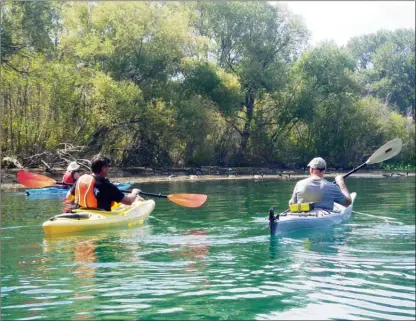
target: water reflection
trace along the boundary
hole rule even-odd
[[[197,242],[191,242],[185,245],[180,246],[180,249],[178,253],[180,257],[190,260],[190,262],[187,267],[188,271],[193,271],[205,269],[207,267],[204,262],[209,252],[208,247],[208,243],[207,232],[202,229],[191,229],[181,234],[185,236],[190,236]]]
[[[284,236],[270,236],[269,249],[270,258],[273,259],[281,255],[280,251],[288,244],[298,245],[296,246],[302,250],[302,252],[311,252],[335,254],[342,250],[342,246],[347,244],[350,237],[350,233],[352,232],[352,227],[346,224],[342,224],[336,227],[329,227],[325,228],[295,231]]]
[[[101,263],[105,263],[125,261],[133,261],[137,262],[140,258],[140,241],[151,234],[151,228],[147,226],[140,227],[124,230],[120,229],[114,230],[82,232],[72,235],[61,235],[51,236],[45,235],[43,241],[43,253],[51,255],[58,253],[72,253],[73,262],[78,265],[97,266]]]
[[[102,300],[103,295],[110,293],[116,286],[111,287],[111,280],[135,277],[130,272],[137,262],[141,261],[141,241],[151,233],[151,229],[144,227],[125,230],[85,232],[75,235],[45,236],[43,240],[43,257],[48,258],[50,263],[49,269],[54,267],[59,269],[59,275],[64,275],[59,283],[49,285],[53,288],[70,288],[72,294],[68,299],[73,300],[73,304],[66,308],[67,312],[71,314],[71,319],[96,319],[97,313],[95,305],[88,303],[92,300]]]
[[[169,251],[171,259],[175,261],[184,261],[187,263],[183,267],[183,271],[185,275],[194,276],[198,278],[198,282],[193,284],[198,291],[204,291],[204,288],[209,285],[209,279],[207,275],[204,271],[208,269],[207,258],[209,254],[209,247],[210,241],[208,236],[207,229],[200,229],[189,229],[180,233],[180,235],[176,236],[173,241],[169,246],[170,250]]]
[[[96,252],[98,238],[91,238],[83,241],[83,237],[70,236],[66,238],[45,238],[43,242],[43,254],[54,256],[56,252],[60,252],[63,250],[68,253],[73,253],[73,262],[76,263],[73,273],[76,278],[93,278],[95,275],[95,267],[90,263],[94,263],[97,261]]]

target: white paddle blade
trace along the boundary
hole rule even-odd
[[[377,150],[371,156],[366,162],[366,164],[373,164],[382,162],[395,156],[401,151],[402,147],[402,140],[398,138],[397,138],[388,142]]]

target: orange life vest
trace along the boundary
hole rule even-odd
[[[73,172],[67,171],[64,175],[62,180],[64,184],[65,183],[70,184],[74,183]]]
[[[96,182],[95,178],[91,175],[85,174],[78,178],[75,189],[75,202],[79,207],[86,208],[98,208],[98,202],[96,197],[94,193],[94,189]]]

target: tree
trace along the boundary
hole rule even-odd
[[[16,69],[20,70],[17,66],[11,65],[10,60],[11,56],[17,54],[28,57],[33,52],[49,54],[53,53],[57,43],[57,34],[61,26],[59,20],[61,5],[59,2],[38,1],[2,1],[0,8],[2,21],[0,30],[1,34],[1,64]]]
[[[359,77],[361,84],[364,88],[363,95],[369,94],[381,99],[386,103],[395,107],[402,115],[415,117],[415,33],[413,29],[398,29],[394,31],[386,31],[382,30],[376,33],[355,37],[348,43],[347,48],[356,60],[358,66],[360,70]]]
[[[96,66],[111,75],[115,80],[131,80],[142,90],[146,102],[162,96],[169,81],[177,75],[180,62],[185,55],[184,51],[188,42],[188,33],[187,12],[174,4],[165,4],[157,2],[126,2],[121,5],[119,3],[101,2],[94,5],[82,3],[74,5],[64,14],[67,28],[62,40],[62,50],[65,55],[70,56],[89,66]]]
[[[315,155],[319,155],[325,158],[330,163],[346,165],[344,151],[350,149],[354,142],[349,135],[354,129],[354,124],[350,122],[353,104],[360,88],[352,76],[355,66],[354,60],[346,51],[330,42],[325,42],[309,50],[298,60],[294,67],[296,74],[295,82],[299,84],[298,88],[295,92],[294,104],[299,113],[295,116],[300,124],[291,131],[296,137],[295,141],[300,164],[304,164],[307,160]]]
[[[194,24],[200,35],[213,39],[216,44],[216,49],[213,53],[217,63],[228,73],[235,75],[240,82],[243,99],[237,104],[232,117],[225,116],[227,121],[242,137],[236,159],[236,164],[242,165],[245,161],[250,136],[252,131],[252,123],[257,101],[266,93],[274,91],[284,86],[287,80],[287,66],[294,61],[306,43],[307,37],[306,29],[299,20],[281,6],[276,7],[264,2],[222,2],[198,3],[196,8],[200,13]]]

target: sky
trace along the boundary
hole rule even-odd
[[[347,44],[348,40],[352,37],[364,34],[377,32],[380,29],[393,30],[400,28],[411,28],[415,29],[415,1],[278,1],[287,5],[292,12],[302,16],[307,27],[311,33],[311,44],[315,44],[324,40],[333,40],[340,46]]]

